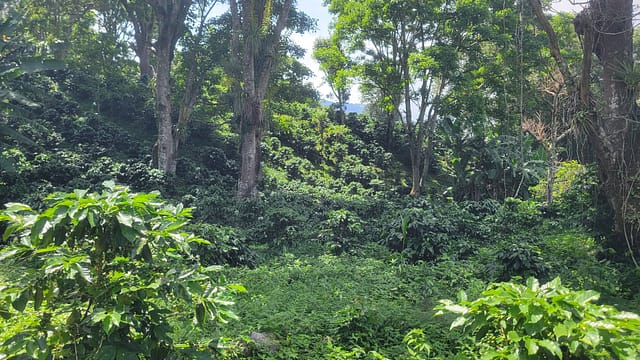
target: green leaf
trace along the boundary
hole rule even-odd
[[[17,247],[12,247],[10,248],[6,248],[1,251],[0,252],[0,261],[3,261],[12,257],[22,250],[23,249],[15,248]]]
[[[212,265],[210,266],[205,267],[201,269],[200,268],[200,272],[205,273],[216,272],[220,272],[223,268],[222,266],[218,265]]]
[[[66,322],[67,325],[70,326],[77,324],[81,321],[82,317],[82,316],[79,310],[78,309],[74,309],[69,315]]]
[[[153,259],[152,256],[151,250],[148,244],[145,244],[142,248],[140,255],[141,255],[144,260],[148,263],[151,263]]]
[[[584,306],[585,304],[589,302],[596,301],[600,298],[600,294],[597,292],[592,290],[588,290],[580,293],[580,294],[576,299],[576,300],[579,304]]]
[[[516,342],[520,341],[521,337],[518,333],[518,332],[512,330],[507,333],[507,339],[511,342]]]
[[[88,190],[76,189],[75,188],[74,192],[73,192],[76,198],[77,199],[81,199],[85,197],[88,192]]]
[[[228,288],[235,291],[237,293],[248,293],[247,289],[242,285],[240,284],[230,284],[226,286]]]
[[[107,180],[102,183],[103,187],[109,190],[114,191],[116,187],[115,182],[112,180]]]
[[[110,335],[114,328],[115,323],[114,325],[113,318],[110,316],[106,316],[102,321],[102,327],[104,332],[108,335]]]
[[[569,335],[570,333],[570,327],[563,323],[559,324],[556,324],[553,329],[554,334],[556,337],[556,339],[560,339],[561,337],[565,337]]]
[[[469,309],[467,307],[460,305],[455,304],[451,304],[449,305],[445,305],[444,308],[445,309],[448,311],[453,313],[464,314],[468,313]]]
[[[6,242],[9,238],[19,227],[19,225],[18,224],[8,225],[7,227],[3,233],[2,238],[2,240]]]
[[[36,311],[39,310],[43,302],[44,296],[44,292],[42,286],[36,286],[34,297],[34,308]]]
[[[466,323],[467,320],[468,319],[463,316],[459,316],[453,321],[450,327],[450,329],[451,329],[462,326]]]
[[[601,337],[598,330],[593,328],[586,328],[584,332],[584,336],[580,339],[582,342],[586,344],[594,347],[598,346],[601,340]]]
[[[195,321],[197,325],[203,325],[205,320],[205,309],[204,304],[200,303],[196,305],[195,314]]]
[[[74,268],[75,268],[82,279],[89,283],[92,283],[92,278],[90,270],[85,266],[79,263],[75,263],[77,264],[74,264]]]
[[[88,209],[87,216],[89,223],[92,228],[95,228],[96,226],[95,217],[94,212],[90,209]]]
[[[562,352],[560,347],[557,343],[547,339],[543,339],[545,340],[540,340],[538,341],[538,345],[548,350],[559,358],[562,358]]]
[[[39,237],[45,233],[51,228],[51,224],[47,218],[41,217],[34,223],[34,224],[31,228],[30,235],[32,242],[36,243],[36,241]]]
[[[138,235],[138,231],[137,231],[133,228],[131,226],[120,223],[119,226],[120,231],[124,238],[131,243],[135,242]]]
[[[13,213],[26,211],[31,212],[33,211],[31,207],[25,204],[20,203],[16,203],[10,202],[11,203],[6,203],[5,206],[7,212],[11,212]]]
[[[529,355],[534,355],[538,353],[539,347],[535,339],[529,338],[525,338],[525,346]]]
[[[13,308],[20,312],[23,312],[25,308],[29,298],[30,294],[30,289],[28,289],[21,292],[21,293],[12,303]]]
[[[116,217],[118,221],[121,225],[120,227],[122,228],[122,225],[127,225],[125,226],[130,228],[133,226],[134,218],[132,215],[123,213],[119,211],[116,215]]]

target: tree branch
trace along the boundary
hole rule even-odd
[[[571,73],[564,58],[561,53],[559,48],[557,36],[545,14],[544,14],[540,0],[528,0],[537,18],[548,37],[550,42],[550,47],[551,53],[555,60],[565,81],[572,92],[576,89],[574,78]]]

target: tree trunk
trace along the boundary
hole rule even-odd
[[[155,19],[152,8],[146,2],[131,0],[120,0],[120,2],[126,10],[127,16],[133,27],[135,42],[134,50],[139,60],[140,78],[145,83],[153,77],[153,69],[151,65],[152,51],[152,36]]]
[[[172,114],[170,78],[170,68],[171,64],[170,57],[162,51],[158,51],[156,83],[156,106],[158,130],[157,147],[158,155],[157,157],[158,161],[157,168],[166,173],[173,174],[176,170],[176,160]]]
[[[261,101],[257,99],[253,99],[253,101],[247,101],[243,114],[244,119],[242,119],[243,126],[241,140],[242,138],[241,151],[241,169],[238,184],[238,197],[243,198],[253,198],[257,196],[258,177],[260,168],[261,155],[260,146],[261,141],[262,107]]]
[[[293,0],[284,0],[273,31],[269,33],[265,32],[260,28],[271,21],[270,0],[265,3],[259,3],[249,0],[243,0],[239,8],[236,0],[229,0],[232,24],[231,53],[232,66],[240,65],[238,77],[242,82],[237,84],[236,90],[240,109],[241,165],[237,193],[238,198],[253,198],[257,196],[258,192],[257,188],[261,157],[260,150],[261,138],[263,127],[263,101],[265,97],[273,68],[275,64],[276,48],[280,42],[282,32],[286,26]]]
[[[141,45],[136,45],[136,54],[139,60],[140,78],[145,84],[149,79],[153,78],[153,69],[151,65],[151,49],[150,45],[143,44],[139,44]]]
[[[635,103],[635,94],[631,94],[626,84],[617,74],[632,65],[632,34],[633,28],[632,19],[633,11],[632,0],[593,0],[587,10],[593,25],[593,51],[599,59],[603,69],[601,77],[602,85],[602,106],[597,109],[594,117],[595,127],[590,133],[590,140],[596,151],[600,177],[609,204],[614,211],[615,223],[615,231],[619,234],[626,233],[625,229],[629,195],[632,190],[630,186],[632,180],[638,173],[638,163],[635,156],[636,148],[632,141],[631,116]]]
[[[547,176],[546,197],[546,202],[548,207],[552,206],[553,202],[553,189],[555,182],[555,176],[558,163],[558,155],[556,151],[555,146],[551,146],[548,151],[548,172]]]
[[[636,157],[636,145],[633,140],[635,133],[631,126],[632,115],[635,108],[635,95],[618,74],[633,65],[632,53],[633,39],[633,0],[591,0],[588,7],[574,18],[574,27],[578,35],[583,37],[583,60],[582,77],[577,87],[560,52],[555,34],[544,15],[539,0],[529,0],[537,17],[549,37],[551,52],[555,59],[571,92],[576,93],[581,103],[583,118],[581,122],[588,135],[588,141],[594,150],[600,180],[607,200],[614,212],[614,229],[617,234],[624,235],[628,249],[633,249],[633,233],[629,232],[630,219],[629,212],[637,212],[640,207],[640,201],[631,196],[634,179],[640,172],[640,165]],[[598,57],[603,70],[600,76],[603,91],[598,94],[590,93],[591,53]]]
[[[421,193],[421,181],[422,173],[421,168],[422,164],[421,155],[421,151],[413,146],[411,146],[411,157],[412,179],[412,186],[411,190],[409,194],[411,196],[418,197]]]
[[[188,10],[191,4],[191,0],[152,0],[158,21],[158,38],[156,45],[157,66],[156,71],[156,107],[158,124],[157,155],[157,168],[168,174],[174,174],[176,170],[176,132],[173,125],[171,95],[171,66],[176,45],[181,33]]]

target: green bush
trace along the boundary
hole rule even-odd
[[[200,223],[187,228],[197,235],[208,241],[208,244],[204,243],[198,243],[194,244],[195,252],[199,257],[200,262],[205,265],[254,266],[256,261],[255,254],[246,244],[246,240],[237,230],[232,227]]]
[[[550,271],[550,267],[543,258],[540,248],[536,245],[529,243],[525,240],[517,240],[502,247],[497,256],[497,263],[502,266],[501,279],[507,281],[516,276],[524,278],[530,277],[545,278]]]
[[[424,260],[432,261],[444,255],[458,259],[464,259],[475,253],[480,245],[486,244],[490,238],[489,233],[490,227],[482,223],[482,217],[474,215],[455,203],[427,201],[411,202],[406,208],[395,210],[385,216],[389,219],[387,223],[387,228],[382,230],[382,237],[384,244],[392,250],[400,252],[406,255],[408,259],[413,261]]]
[[[600,297],[596,291],[574,291],[562,286],[559,277],[541,286],[535,278],[529,278],[525,285],[510,283],[491,284],[477,300],[469,301],[461,291],[458,301],[442,300],[436,308],[441,315],[447,313],[457,316],[451,325],[451,329],[460,328],[466,337],[466,343],[462,352],[471,358],[494,359],[636,359],[640,354],[640,317],[634,313],[622,312],[611,306],[594,304]]]
[[[517,234],[521,232],[530,232],[531,230],[539,228],[543,221],[543,217],[538,203],[531,200],[523,200],[515,198],[506,198],[502,207],[497,212],[495,216],[495,221],[494,230],[502,234]]]
[[[351,249],[361,242],[359,236],[363,234],[363,221],[354,213],[345,209],[340,209],[336,210],[332,210],[327,213],[327,218],[324,223],[324,227],[320,234],[320,238],[326,242],[333,253],[338,254]]]
[[[208,322],[216,324],[236,317],[230,310],[230,291],[219,282],[218,267],[201,267],[190,251],[190,243],[206,244],[206,240],[182,231],[190,216],[190,209],[164,203],[156,193],[132,193],[126,188],[105,182],[105,192],[98,194],[76,189],[73,193],[55,193],[44,200],[47,206],[40,214],[26,205],[13,203],[0,213],[0,221],[8,223],[3,238],[12,242],[0,252],[0,259],[8,274],[0,278],[0,327],[4,329],[0,337],[0,353],[9,357],[42,359],[57,358],[135,359],[164,359],[177,348],[177,340],[171,334],[174,322],[203,324]]]

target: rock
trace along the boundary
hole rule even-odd
[[[277,340],[277,336],[273,333],[251,332],[249,336],[251,340],[255,343],[257,350],[262,351],[267,351],[272,354],[278,351],[279,345]]]

